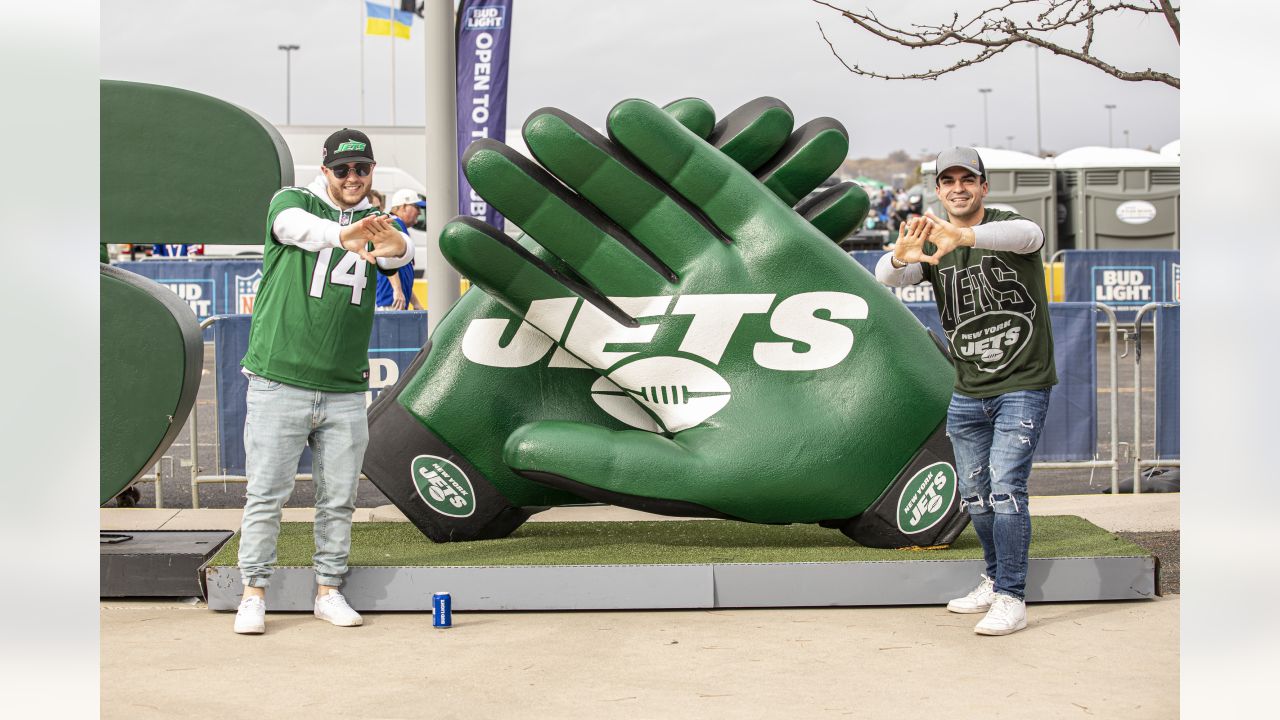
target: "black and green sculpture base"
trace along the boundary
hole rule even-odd
[[[363,611],[430,611],[433,592],[450,591],[456,611],[786,607],[941,604],[971,589],[983,569],[981,551],[972,529],[965,530],[950,548],[937,550],[880,550],[852,545],[838,532],[810,525],[768,526],[713,520],[632,522],[530,522],[503,539],[439,544],[431,542],[409,523],[355,523],[350,574],[344,592],[354,608]],[[1073,515],[1035,518],[1027,592],[1029,602],[1147,599],[1158,594],[1158,561],[1137,546]],[[279,539],[279,564],[268,591],[268,606],[274,611],[311,611],[314,592],[312,525],[285,522]],[[238,534],[204,567],[208,604],[213,611],[235,610],[243,590],[236,564]]]

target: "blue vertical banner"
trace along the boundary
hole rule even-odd
[[[507,91],[512,5],[515,0],[462,0],[457,19],[457,140],[459,159],[473,141],[483,138],[505,141]],[[501,229],[504,223],[499,213],[474,191],[458,166],[459,214],[474,217]]]

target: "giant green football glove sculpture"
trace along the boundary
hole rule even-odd
[[[441,237],[442,251],[460,271],[601,376],[591,389],[600,408],[637,430],[619,432],[588,422],[548,420],[523,425],[508,439],[503,458],[520,474],[581,496],[668,514],[724,517],[763,523],[817,522],[837,526],[858,541],[874,545],[940,544],[954,537],[966,519],[957,513],[954,471],[942,428],[953,372],[924,329],[886,289],[747,172],[652,104],[634,99],[617,105],[607,121],[612,143],[591,137],[582,124],[554,110],[540,111],[526,123],[525,139],[541,168],[498,143],[479,141],[464,155],[464,169],[475,189],[558,260],[548,263],[496,230],[465,217],[448,225]]]
[[[371,441],[363,471],[423,532],[436,541],[463,540],[505,536],[537,508],[583,501],[580,497],[536,483],[513,473],[502,460],[501,448],[511,431],[529,421],[549,418],[579,420],[617,429],[626,428],[592,400],[591,387],[599,378],[561,351],[552,351],[552,340],[518,319],[483,292],[466,293],[439,324],[432,338],[396,386],[382,392],[370,410]],[[811,121],[792,133],[791,113],[781,102],[764,97],[732,112],[717,124],[709,105],[692,99],[671,104],[669,113],[756,176],[789,204],[804,196],[834,171],[847,154],[848,140],[838,123],[828,118]],[[859,227],[867,211],[867,197],[858,187],[845,183],[801,203],[796,210],[836,241]],[[434,467],[440,461],[447,462],[462,479],[456,491]],[[530,241],[522,239],[526,246],[550,261],[555,260]]]

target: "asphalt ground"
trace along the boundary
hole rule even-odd
[[[959,718],[1170,718],[1179,716],[1180,595],[1175,593],[1180,495],[1102,496],[1073,495],[1041,499],[1042,514],[1078,514],[1151,550],[1161,558],[1163,596],[1140,601],[1031,603],[1027,629],[1005,638],[979,637],[971,629],[981,615],[953,615],[940,606],[623,611],[455,612],[451,630],[433,629],[429,613],[365,613],[362,628],[335,628],[302,612],[268,612],[265,636],[240,636],[231,632],[232,613],[214,613],[199,599],[103,599],[100,604],[101,716],[105,718],[219,718],[251,712],[285,718],[316,716],[400,718],[664,718],[889,717],[927,713]],[[228,527],[239,524],[236,510],[100,510],[103,527]],[[612,506],[550,509],[545,520],[628,520],[644,514]],[[361,521],[397,516],[390,506],[357,512]],[[312,511],[288,510],[301,522]]]
[[[1180,530],[1168,531],[1136,532],[1118,532],[1117,535],[1134,543],[1158,558],[1159,566],[1159,593],[1166,596],[1180,593]]]
[[[1111,473],[1107,468],[1060,469],[1035,469],[1028,482],[1031,495],[1068,495],[1107,492],[1111,485]],[[189,428],[185,426],[158,465],[163,489],[163,506],[170,508],[192,508]],[[196,405],[199,435],[199,460],[202,474],[214,474],[216,438],[216,407],[214,389],[214,347],[206,342],[204,374]],[[1122,339],[1117,344],[1122,357],[1118,361],[1118,420],[1121,466],[1119,477],[1122,482],[1131,483],[1132,471],[1124,462],[1129,452],[1128,443],[1133,435],[1134,359],[1133,343]],[[1110,387],[1109,340],[1106,330],[1099,330],[1097,355],[1098,377],[1098,459],[1110,457],[1112,436],[1109,420]],[[1144,434],[1142,446],[1143,457],[1154,457],[1155,400],[1154,387],[1154,354],[1150,327],[1143,331],[1141,411]],[[244,503],[245,487],[243,482],[219,482],[200,485],[200,506],[206,508],[242,508]],[[357,496],[356,507],[376,507],[388,504],[389,500],[369,481],[361,480]],[[286,507],[313,507],[314,490],[310,482],[299,481]],[[137,507],[155,507],[154,484],[147,482],[136,484],[140,494]],[[118,506],[119,499],[108,502],[108,507]]]

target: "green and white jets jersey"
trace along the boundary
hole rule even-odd
[[[248,349],[241,365],[261,377],[304,388],[338,392],[360,392],[368,389],[368,348],[373,320],[376,284],[376,267],[351,252],[335,246],[313,251],[278,241],[271,230],[278,215],[288,208],[300,208],[311,214],[346,226],[380,211],[365,202],[350,210],[339,210],[318,194],[326,192],[320,183],[307,188],[285,188],[276,193],[270,202],[264,244],[263,273],[254,308]]]
[[[966,396],[983,398],[1020,390],[1043,389],[1057,384],[1053,345],[1042,261],[1040,252],[1025,254],[960,246],[943,257],[936,267],[923,262],[925,277],[933,286],[942,324],[957,368],[955,390]],[[981,224],[1025,218],[1012,212],[987,208]],[[925,252],[933,252],[936,248],[926,241]]]

